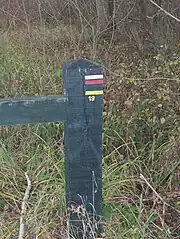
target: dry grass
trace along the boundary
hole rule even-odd
[[[105,226],[106,238],[116,239],[165,238],[178,238],[179,232],[178,212],[180,199],[179,190],[179,100],[179,67],[178,48],[168,57],[160,54],[144,60],[140,59],[136,51],[130,47],[114,41],[110,47],[108,40],[98,40],[74,28],[63,25],[56,28],[50,29],[44,27],[31,29],[30,35],[27,31],[20,29],[15,31],[1,33],[0,62],[0,97],[12,96],[54,94],[61,93],[61,78],[56,75],[56,70],[61,67],[62,62],[74,58],[85,57],[101,61],[105,68],[106,80],[106,85],[104,101],[103,162],[103,218]],[[65,187],[63,143],[63,124],[46,124],[45,125],[9,127],[0,127],[0,154],[0,238],[9,239],[18,234],[20,209],[26,186],[24,172],[28,171],[32,184],[32,189],[28,203],[26,223],[26,238],[51,239],[66,237]],[[140,174],[144,175],[146,180],[142,180]]]

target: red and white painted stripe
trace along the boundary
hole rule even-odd
[[[97,84],[97,85],[104,84],[104,78],[103,80],[104,76],[102,75],[86,75],[85,78],[85,83],[86,85],[90,85]]]

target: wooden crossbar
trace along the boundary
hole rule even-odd
[[[8,125],[27,124],[44,123],[48,122],[65,121],[66,117],[67,102],[67,98],[63,96],[49,96],[47,97],[34,97],[18,98],[4,99],[0,99],[0,125]]]
[[[101,226],[100,222],[102,211],[102,117],[103,87],[104,83],[103,76],[103,71],[102,66],[94,62],[83,59],[81,60],[75,60],[68,62],[63,65],[63,96],[52,96],[0,99],[0,126],[5,125],[30,124],[64,121],[64,140],[65,162],[66,192],[66,201],[68,216],[69,234],[76,239],[91,238],[100,237],[101,231]]]

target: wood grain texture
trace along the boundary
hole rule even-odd
[[[65,121],[64,132],[65,167],[66,187],[66,196],[67,208],[69,213],[68,217],[69,223],[69,231],[73,238],[77,239],[88,238],[88,239],[98,237],[101,232],[101,226],[100,224],[102,212],[102,101],[103,94],[98,95],[94,94],[98,91],[103,92],[103,85],[86,85],[86,81],[89,76],[98,78],[94,76],[103,76],[103,69],[101,65],[84,59],[70,61],[63,66],[63,87],[66,91],[68,96],[68,101],[67,120]],[[89,95],[86,95],[86,91],[93,92],[94,100],[90,100]],[[93,230],[93,236],[91,233]]]
[[[41,123],[54,122],[65,121],[66,117],[67,102],[67,98],[63,96],[48,96],[46,97],[36,97],[18,98],[4,99],[0,99],[0,126],[4,125],[30,124]]]

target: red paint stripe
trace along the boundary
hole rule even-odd
[[[85,83],[87,85],[100,84],[104,84],[104,80],[86,80]]]

